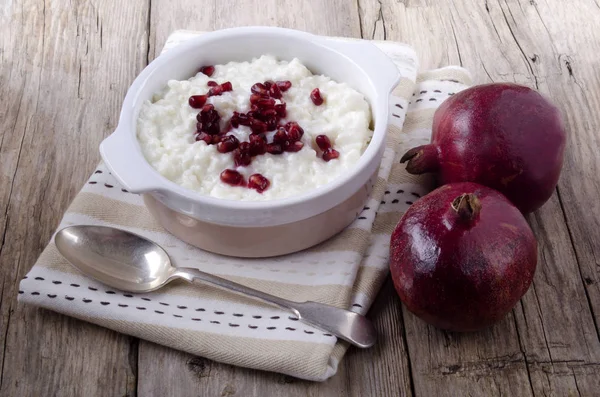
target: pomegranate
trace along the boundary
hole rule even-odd
[[[218,83],[215,81],[210,80],[210,81],[207,82],[207,84],[209,87],[213,87],[218,86]]]
[[[409,208],[396,227],[391,237],[390,252],[390,266],[392,279],[399,296],[409,310],[422,319],[437,327],[454,331],[474,331],[491,325],[501,319],[510,311],[529,288],[535,271],[537,258],[537,244],[533,234],[524,217],[514,205],[499,192],[475,183],[465,182],[445,185],[418,200]]]
[[[537,92],[527,87],[504,83],[496,83],[472,87],[450,97],[435,111],[431,143],[411,149],[402,157],[401,162],[407,162],[407,172],[414,174],[436,172],[441,184],[466,181],[476,182],[500,191],[524,213],[532,212],[542,206],[551,196],[557,184],[562,166],[566,137],[559,112],[555,106]]]
[[[310,97],[312,101],[316,106],[320,106],[324,101],[321,95],[319,88],[315,88],[310,94]]]

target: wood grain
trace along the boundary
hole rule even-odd
[[[196,393],[200,395],[246,395],[324,396],[337,395],[360,396],[367,395],[371,387],[383,381],[388,391],[401,389],[411,391],[401,335],[394,344],[381,343],[387,347],[382,351],[383,346],[364,352],[350,352],[356,355],[352,366],[344,360],[336,376],[326,382],[316,383],[302,381],[282,375],[248,370],[197,358],[143,341],[139,344],[139,395],[147,395],[153,391],[159,391],[158,396],[174,386],[184,395]],[[320,34],[354,37],[361,37],[359,17],[355,3],[337,0],[325,2],[317,0],[303,2],[270,0],[258,3],[251,1],[220,1],[217,6],[212,2],[180,2],[174,6],[171,2],[154,0],[152,4],[151,42],[152,54],[157,55],[169,35],[174,29],[209,30],[244,25],[273,25],[305,30]],[[378,329],[387,336],[397,338],[392,332],[398,330],[396,323],[397,317],[378,315]],[[391,378],[384,376],[389,370],[388,363],[374,359],[382,354],[392,358],[401,365],[397,369],[398,376]],[[143,376],[143,374],[166,373],[173,374],[175,380],[166,382],[164,377]],[[354,374],[365,371],[362,362],[376,362],[358,379]],[[385,313],[394,308],[385,307]],[[390,321],[394,322],[395,327],[390,328]],[[383,299],[385,303],[390,289]]]
[[[2,280],[1,321],[1,354],[2,372],[0,394],[7,396],[114,395],[136,395],[137,342],[128,337],[60,315],[16,303],[18,283],[32,265],[48,240],[67,206],[99,160],[98,143],[115,125],[125,90],[146,62],[137,54],[147,52],[146,1],[88,3],[64,1],[13,1],[0,4],[1,107],[0,152],[0,273]],[[126,41],[114,33],[124,26],[128,29]]]
[[[587,20],[600,22],[600,11],[595,3],[588,1],[571,2],[571,7],[559,6],[559,2],[503,1],[468,2],[386,1],[380,3],[359,2],[363,15],[363,30],[379,38],[384,31],[387,39],[405,40],[413,36],[415,25],[428,26],[410,41],[421,51],[422,68],[438,67],[453,61],[473,71],[475,82],[509,81],[532,86],[551,98],[562,109],[570,136],[563,173],[557,194],[540,210],[529,218],[540,244],[540,256],[534,285],[510,317],[487,332],[470,335],[451,335],[426,326],[406,311],[407,335],[416,395],[456,395],[456,390],[475,395],[488,393],[526,395],[595,395],[600,389],[598,322],[598,261],[594,253],[598,251],[598,227],[600,208],[595,204],[600,182],[597,171],[600,160],[597,154],[599,116],[592,110],[600,97],[593,87],[598,87],[598,75],[590,66],[600,64],[597,48],[600,36],[592,29],[576,27],[584,11]],[[575,75],[575,62],[582,67],[585,84]],[[562,202],[567,193],[569,205]],[[405,22],[395,24],[389,20]]]
[[[1,375],[0,395],[63,395],[67,396],[122,395],[290,396],[505,395],[530,396],[597,395],[600,388],[600,194],[600,114],[600,32],[600,7],[597,0],[484,0],[370,0],[296,1],[202,0],[67,1],[20,0],[0,2],[0,274],[2,285],[0,308]],[[159,53],[169,34],[176,29],[210,30],[252,24],[284,26],[321,34],[404,41],[417,48],[422,70],[458,63],[472,71],[475,82],[511,81],[535,87],[559,105],[570,134],[562,176],[556,193],[544,207],[528,218],[539,242],[539,263],[532,288],[507,318],[487,331],[471,334],[453,334],[433,329],[403,309],[388,281],[370,314],[381,334],[377,347],[362,351],[350,349],[334,378],[322,383],[305,382],[285,376],[229,366],[144,342],[47,311],[16,304],[18,284],[50,237],[64,210],[99,159],[97,145],[114,128],[125,91],[140,70]]]

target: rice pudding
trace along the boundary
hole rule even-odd
[[[363,95],[344,83],[338,83],[325,76],[312,74],[299,60],[281,61],[272,56],[265,55],[250,62],[235,62],[205,67],[193,77],[184,81],[171,80],[164,89],[142,105],[137,123],[137,137],[146,160],[163,176],[184,187],[212,197],[237,200],[266,200],[289,197],[303,194],[338,178],[355,165],[365,149],[372,134],[370,108]]]

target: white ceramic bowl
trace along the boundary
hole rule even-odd
[[[355,217],[336,225],[334,230],[324,225],[326,233],[318,233],[320,241],[310,237],[305,244],[292,244],[289,248],[274,250],[216,247],[205,242],[206,238],[192,238],[193,231],[182,232],[167,220],[174,218],[174,214],[180,217],[179,226],[187,224],[203,225],[195,234],[208,234],[211,225],[218,226],[219,234],[229,231],[255,233],[257,228],[291,229],[287,226],[310,219],[316,219],[359,194],[370,191],[368,182],[376,173],[384,151],[386,130],[388,122],[388,97],[400,78],[399,72],[391,60],[375,46],[365,41],[340,41],[293,30],[269,27],[244,27],[217,31],[194,38],[162,54],[146,67],[135,80],[128,91],[123,104],[117,129],[101,143],[100,152],[107,166],[122,185],[131,192],[144,194],[151,211],[167,229],[179,237],[193,244],[212,251],[239,256],[270,256],[295,251],[317,243],[341,230]],[[314,73],[326,75],[339,82],[345,82],[365,96],[371,107],[374,121],[374,133],[370,143],[356,165],[334,182],[308,192],[301,196],[257,202],[216,199],[182,187],[160,175],[144,158],[136,137],[137,120],[141,105],[171,79],[186,80],[195,74],[201,65],[225,63],[231,61],[247,61],[265,54],[270,54],[284,60],[297,58]]]

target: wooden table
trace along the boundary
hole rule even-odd
[[[600,3],[596,0],[337,0],[333,1],[131,0],[126,1],[4,0],[0,2],[0,272],[2,281],[0,330],[1,396],[269,396],[436,396],[490,395],[535,396],[600,395],[600,153]],[[453,334],[432,329],[403,309],[388,281],[370,313],[382,337],[375,349],[349,351],[336,376],[324,383],[313,383],[208,361],[47,311],[16,303],[18,284],[48,241],[64,211],[99,160],[98,145],[115,127],[126,89],[143,67],[158,54],[170,32],[177,29],[209,30],[251,24],[278,25],[329,35],[395,40],[413,44],[420,56],[422,70],[457,63],[472,70],[476,82],[513,81],[534,87],[552,98],[563,111],[570,135],[562,177],[554,197],[528,219],[539,241],[539,262],[534,284],[516,308],[500,323],[483,333]]]

